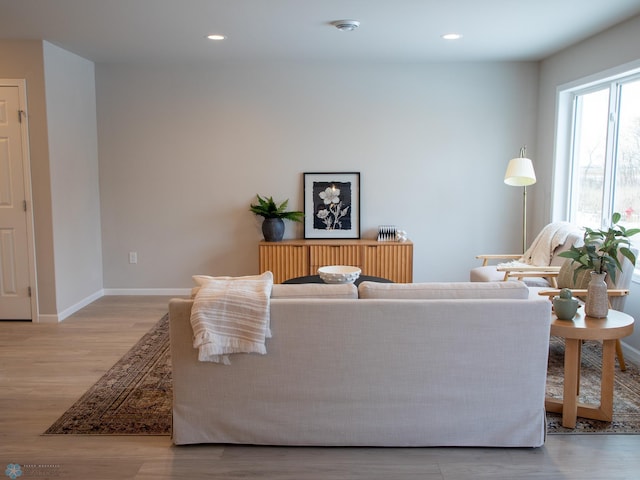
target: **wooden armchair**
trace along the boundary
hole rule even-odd
[[[504,272],[504,281],[509,280],[511,277],[529,284],[535,283],[532,279],[544,279],[550,287],[557,288],[557,277],[562,267],[553,265],[543,267],[531,265],[524,265],[520,266],[510,265],[496,265],[496,272]]]
[[[548,225],[540,232],[528,250],[523,254],[487,254],[479,255],[475,257],[482,260],[482,266],[471,269],[470,274],[470,281],[506,281],[510,279],[521,280],[530,287],[557,288],[556,278],[565,259],[558,254],[567,250],[574,244],[582,241],[584,230],[566,222],[556,222]]]

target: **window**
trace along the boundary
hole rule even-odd
[[[622,216],[621,224],[627,228],[640,228],[640,74],[637,73],[593,83],[587,86],[575,87],[560,94],[560,102],[564,102],[564,130],[559,128],[559,163],[562,157],[566,158],[564,165],[556,164],[558,178],[567,180],[561,189],[556,182],[556,197],[565,196],[557,202],[566,208],[564,218],[579,225],[594,228],[608,228],[613,212],[620,212]],[[633,246],[640,249],[640,234],[631,238]],[[640,265],[636,265],[636,274],[640,274]],[[559,109],[559,120],[563,116]]]

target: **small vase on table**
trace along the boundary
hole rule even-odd
[[[587,289],[587,296],[585,304],[585,314],[590,317],[599,318],[603,318],[607,317],[608,311],[608,300],[607,285],[605,281],[606,273],[601,273],[591,272],[591,277]]]

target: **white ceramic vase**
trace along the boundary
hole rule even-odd
[[[608,302],[607,285],[605,281],[606,273],[599,274],[595,272],[591,272],[591,278],[587,288],[587,296],[585,306],[585,314],[590,317],[599,318],[605,318],[608,313]]]

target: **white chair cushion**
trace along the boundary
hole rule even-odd
[[[591,270],[583,270],[577,273],[574,282],[574,272],[578,265],[573,263],[572,259],[566,259],[562,265],[558,274],[557,281],[558,288],[581,289],[586,289],[590,280],[590,276]]]

